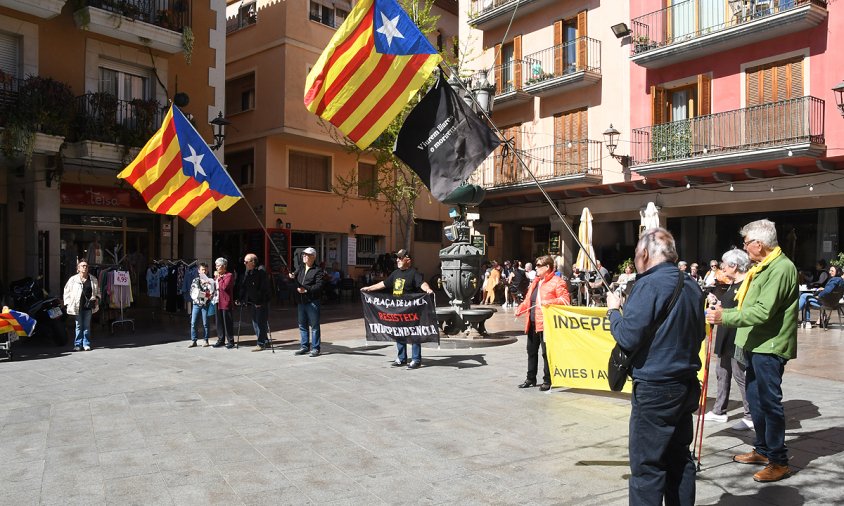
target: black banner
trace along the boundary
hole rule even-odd
[[[439,327],[437,321],[433,294],[419,293],[407,294],[401,297],[397,297],[384,293],[361,292],[367,341],[395,341],[414,344],[426,342],[434,342],[439,343]]]

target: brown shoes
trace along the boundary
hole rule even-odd
[[[753,479],[758,482],[771,482],[778,481],[786,477],[790,474],[790,469],[788,465],[784,465],[769,463],[764,469],[754,474]]]
[[[748,453],[733,456],[733,461],[739,463],[743,464],[762,465],[768,465],[770,460],[754,450]]]

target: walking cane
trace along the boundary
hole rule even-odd
[[[693,442],[693,450],[692,455],[694,460],[697,453],[697,471],[701,471],[701,462],[703,435],[703,431],[705,420],[705,414],[707,401],[708,387],[708,378],[709,368],[712,350],[712,338],[714,326],[710,326],[707,338],[706,356],[701,396],[699,402],[698,415],[695,434]]]
[[[243,308],[244,304],[242,302],[240,305],[239,317],[237,335],[236,344],[235,348],[239,350],[239,338],[241,333],[242,323],[242,316]]]

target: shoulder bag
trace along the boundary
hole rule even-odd
[[[685,275],[682,271],[678,271],[678,281],[670,301],[666,308],[662,311],[657,320],[649,327],[649,331],[645,338],[637,349],[629,353],[626,351],[617,343],[611,352],[608,363],[607,375],[609,386],[612,391],[620,391],[623,389],[627,379],[630,375],[631,365],[638,352],[649,345],[656,333],[672,310],[678,299],[682,289]]]

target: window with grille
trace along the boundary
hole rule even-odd
[[[342,7],[337,5],[339,2],[333,1],[329,4],[318,1],[310,0],[309,18],[313,21],[335,28],[339,27],[349,15],[350,6],[343,3]]]
[[[376,166],[372,164],[360,162],[358,165],[358,195],[362,197],[375,197],[377,194],[377,177]]]
[[[0,32],[0,73],[12,77],[17,78],[21,77],[21,37],[3,32]]]
[[[331,173],[331,157],[329,156],[295,151],[291,151],[289,158],[289,187],[294,188],[323,191],[331,191],[330,181]]]
[[[441,243],[443,235],[443,223],[439,221],[419,219],[416,219],[414,227],[414,237],[416,241],[423,242]]]
[[[255,73],[249,73],[249,74],[230,80],[226,82],[226,115],[230,115],[255,109]]]
[[[254,149],[247,150],[230,153],[226,153],[225,158],[225,163],[228,171],[240,188],[248,188],[254,186]]]
[[[357,265],[364,266],[370,266],[374,265],[377,255],[377,236],[357,235],[356,247]]]
[[[101,65],[99,69],[100,77],[98,91],[110,94],[120,100],[129,101],[135,99],[147,100],[152,98],[151,80],[149,71],[124,64],[115,62],[108,62]]]

